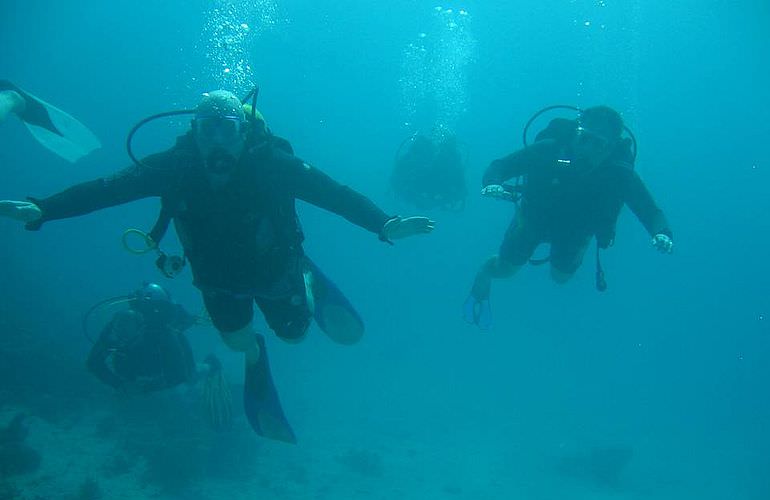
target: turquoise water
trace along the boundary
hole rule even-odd
[[[238,413],[233,431],[221,435],[206,429],[194,400],[180,391],[123,401],[90,378],[83,364],[89,345],[80,332],[81,314],[98,300],[133,290],[142,279],[160,279],[150,256],[136,257],[123,251],[119,237],[127,227],[150,227],[158,202],[147,200],[26,232],[10,221],[1,221],[0,354],[0,426],[20,410],[30,414],[28,442],[43,456],[37,472],[0,477],[0,493],[26,498],[73,498],[86,480],[94,480],[107,498],[283,498],[770,499],[770,443],[768,251],[770,166],[766,152],[770,79],[767,3],[599,1],[481,2],[255,0],[243,2],[212,1],[8,2],[0,20],[0,76],[75,115],[99,136],[104,147],[72,166],[39,146],[16,119],[0,124],[1,199],[44,196],[126,166],[125,134],[136,121],[154,112],[193,107],[201,93],[221,86],[242,94],[260,84],[259,106],[273,131],[290,140],[302,158],[373,199],[388,213],[416,213],[388,192],[388,179],[398,144],[412,132],[440,126],[456,132],[467,150],[470,197],[463,213],[431,212],[438,225],[434,234],[385,246],[370,234],[312,206],[299,204],[307,251],[347,294],[368,324],[365,339],[352,348],[334,345],[314,326],[303,344],[287,345],[268,334],[274,376],[300,444],[293,447],[259,440]],[[628,209],[619,218],[617,244],[602,256],[610,288],[604,295],[593,291],[592,253],[567,287],[551,284],[546,269],[529,267],[493,288],[494,329],[484,335],[463,323],[460,309],[477,266],[497,249],[513,208],[475,195],[488,162],[520,147],[521,128],[534,111],[553,103],[614,106],[640,140],[637,169],[669,217],[677,244],[673,256],[660,256]],[[199,328],[189,332],[196,354],[218,353],[234,385],[241,382],[240,358],[227,353],[213,328]],[[186,125],[182,119],[150,124],[136,140],[143,155],[167,147]],[[176,299],[196,312],[203,306],[188,273],[167,284]]]

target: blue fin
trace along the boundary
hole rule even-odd
[[[492,325],[492,314],[489,299],[478,300],[472,295],[470,295],[465,302],[463,310],[464,318],[466,322],[476,325],[480,329],[485,331],[490,329]]]
[[[334,341],[344,344],[351,344],[360,339],[364,331],[364,324],[362,319],[349,301],[339,289],[310,259],[306,258],[306,270],[310,272],[311,289],[314,306],[313,311],[314,319],[321,329]]]
[[[12,90],[18,93],[25,101],[25,109],[19,115],[24,124],[36,140],[42,145],[66,160],[73,163],[84,156],[101,147],[100,141],[87,127],[69,114],[23,90],[6,80],[0,80],[0,90]]]
[[[256,433],[266,438],[296,444],[296,438],[291,426],[284,414],[271,374],[265,341],[263,335],[257,335],[257,340],[260,350],[260,357],[258,362],[254,364],[246,363],[244,387],[244,409],[250,424]]]

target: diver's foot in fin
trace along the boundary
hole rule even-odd
[[[296,444],[296,438],[290,424],[284,414],[271,374],[263,337],[259,334],[257,338],[260,350],[259,360],[255,363],[246,362],[244,388],[244,409],[250,424],[256,433],[266,438]]]
[[[73,163],[84,156],[101,147],[100,141],[88,128],[72,116],[50,104],[16,87],[14,90],[23,98],[24,102],[23,110],[18,113],[24,124],[36,140],[45,147],[66,160]]]
[[[344,345],[350,345],[359,341],[363,335],[365,329],[363,321],[350,302],[339,289],[310,259],[306,258],[307,271],[305,273],[305,284],[312,292],[308,301],[314,304],[312,311],[316,322],[323,332],[336,343]]]
[[[481,330],[486,331],[490,329],[492,325],[492,315],[490,303],[488,298],[484,299],[478,299],[471,294],[465,302],[463,311],[465,321],[476,326]]]
[[[24,108],[25,102],[22,96],[14,90],[10,89],[3,89],[0,83],[0,123],[4,121],[10,113],[17,113]]]

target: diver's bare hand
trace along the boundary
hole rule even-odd
[[[481,191],[482,196],[504,201],[513,201],[514,197],[512,193],[503,186],[501,185],[493,184],[484,187]]]
[[[424,234],[432,232],[435,226],[435,222],[427,217],[415,216],[411,217],[397,217],[388,221],[383,228],[381,235],[385,240],[392,240],[405,238],[420,234]]]
[[[667,254],[673,253],[673,240],[669,236],[665,234],[660,233],[655,235],[652,241],[652,245],[662,253]]]
[[[6,200],[2,200],[0,203],[0,217],[6,217],[17,221],[26,223],[38,220],[42,215],[41,209],[35,204],[30,202]]]

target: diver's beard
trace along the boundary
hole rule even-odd
[[[223,189],[229,182],[238,164],[238,158],[226,149],[222,147],[215,147],[208,152],[204,159],[204,169],[206,177],[211,187],[216,190]]]
[[[205,159],[205,168],[208,173],[216,175],[224,175],[232,173],[236,168],[238,161],[235,155],[234,155],[226,149],[221,147],[216,147],[209,152]]]

